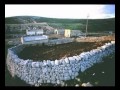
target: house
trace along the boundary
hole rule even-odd
[[[54,30],[52,29],[50,30],[44,30],[44,34],[49,35],[50,34],[54,34]]]
[[[71,30],[69,29],[65,29],[64,37],[65,36],[66,37],[70,37],[71,35]]]
[[[43,35],[43,29],[39,29],[33,28],[34,29],[29,30],[31,29],[26,30],[26,36],[21,37],[21,43],[24,44],[29,44],[40,43],[44,43],[48,41],[48,36],[47,35]]]
[[[67,37],[76,37],[84,35],[80,30],[75,30],[65,29],[65,33],[64,36]]]
[[[25,36],[21,37],[21,43],[24,44],[30,44],[39,43],[43,43],[48,42],[48,36],[46,35],[40,35],[38,36],[34,35],[32,36]]]
[[[71,35],[70,33],[71,37],[76,37],[84,35],[83,34],[83,32],[79,30],[71,30]]]
[[[55,29],[54,32],[54,34],[64,35],[65,31],[65,29]]]
[[[26,34],[29,35],[42,35],[43,33],[43,29],[36,29],[38,30],[34,29],[36,30],[32,29],[34,30],[26,30]]]

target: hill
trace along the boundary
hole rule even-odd
[[[86,19],[65,19],[49,18],[44,17],[30,16],[18,16],[14,17],[11,17],[5,18],[5,24],[19,24],[34,23],[38,23],[47,22],[48,24],[49,25],[55,28],[65,28],[74,29],[78,29],[84,31],[85,31],[86,23]],[[96,32],[103,31],[115,31],[115,18],[110,18],[108,19],[89,19],[88,30],[92,32],[92,31]]]

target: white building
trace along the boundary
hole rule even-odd
[[[26,30],[26,34],[29,35],[43,35],[43,29],[37,29],[39,30],[34,29],[36,30]]]
[[[54,32],[54,34],[64,35],[65,31],[65,29],[55,29]]]
[[[84,35],[82,31],[80,30],[71,30],[71,36],[70,34],[71,38],[73,36],[80,36]]]
[[[48,36],[44,35],[40,35],[42,36],[28,36],[24,37],[24,39],[23,40],[27,42],[31,41],[35,41],[39,40],[48,39]]]
[[[21,37],[21,40],[22,44],[31,44],[34,43],[32,44],[37,43],[41,43],[48,42],[48,36],[46,35],[42,35],[34,36],[36,35],[32,36],[27,36]]]
[[[21,37],[21,43],[24,44],[29,44],[40,43],[44,43],[48,41],[48,36],[47,35],[43,35],[43,29],[39,29],[33,28],[32,30],[28,29],[27,31],[26,29],[26,36]]]

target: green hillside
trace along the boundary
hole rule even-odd
[[[28,16],[15,16],[17,17],[13,17],[5,18],[5,24],[20,24],[31,23],[35,22],[38,23],[43,22],[47,22],[48,24],[49,25],[55,28],[65,28],[74,29],[78,29],[84,31],[86,26],[86,19],[64,19],[48,18],[44,17]],[[94,31],[96,32],[99,31],[97,32],[102,31],[115,31],[115,18],[111,18],[109,19],[89,19],[88,30],[90,31]]]

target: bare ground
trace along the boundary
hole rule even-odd
[[[65,44],[50,46],[42,45],[44,46],[38,46],[40,45],[34,46],[26,46],[26,49],[25,47],[21,53],[20,52],[18,56],[23,59],[31,59],[36,61],[37,60],[54,60],[63,58],[75,55],[78,55],[83,52],[89,51],[93,49],[97,49],[96,48],[101,46],[108,42],[111,42],[109,41],[114,40],[114,37],[112,36],[103,36],[105,37],[101,36],[103,37],[97,38],[98,39],[97,43],[95,39],[94,39],[95,41],[93,42],[93,39],[90,43],[90,39],[89,42],[85,42],[85,39],[84,42],[74,42]],[[87,38],[89,39],[91,38]]]

